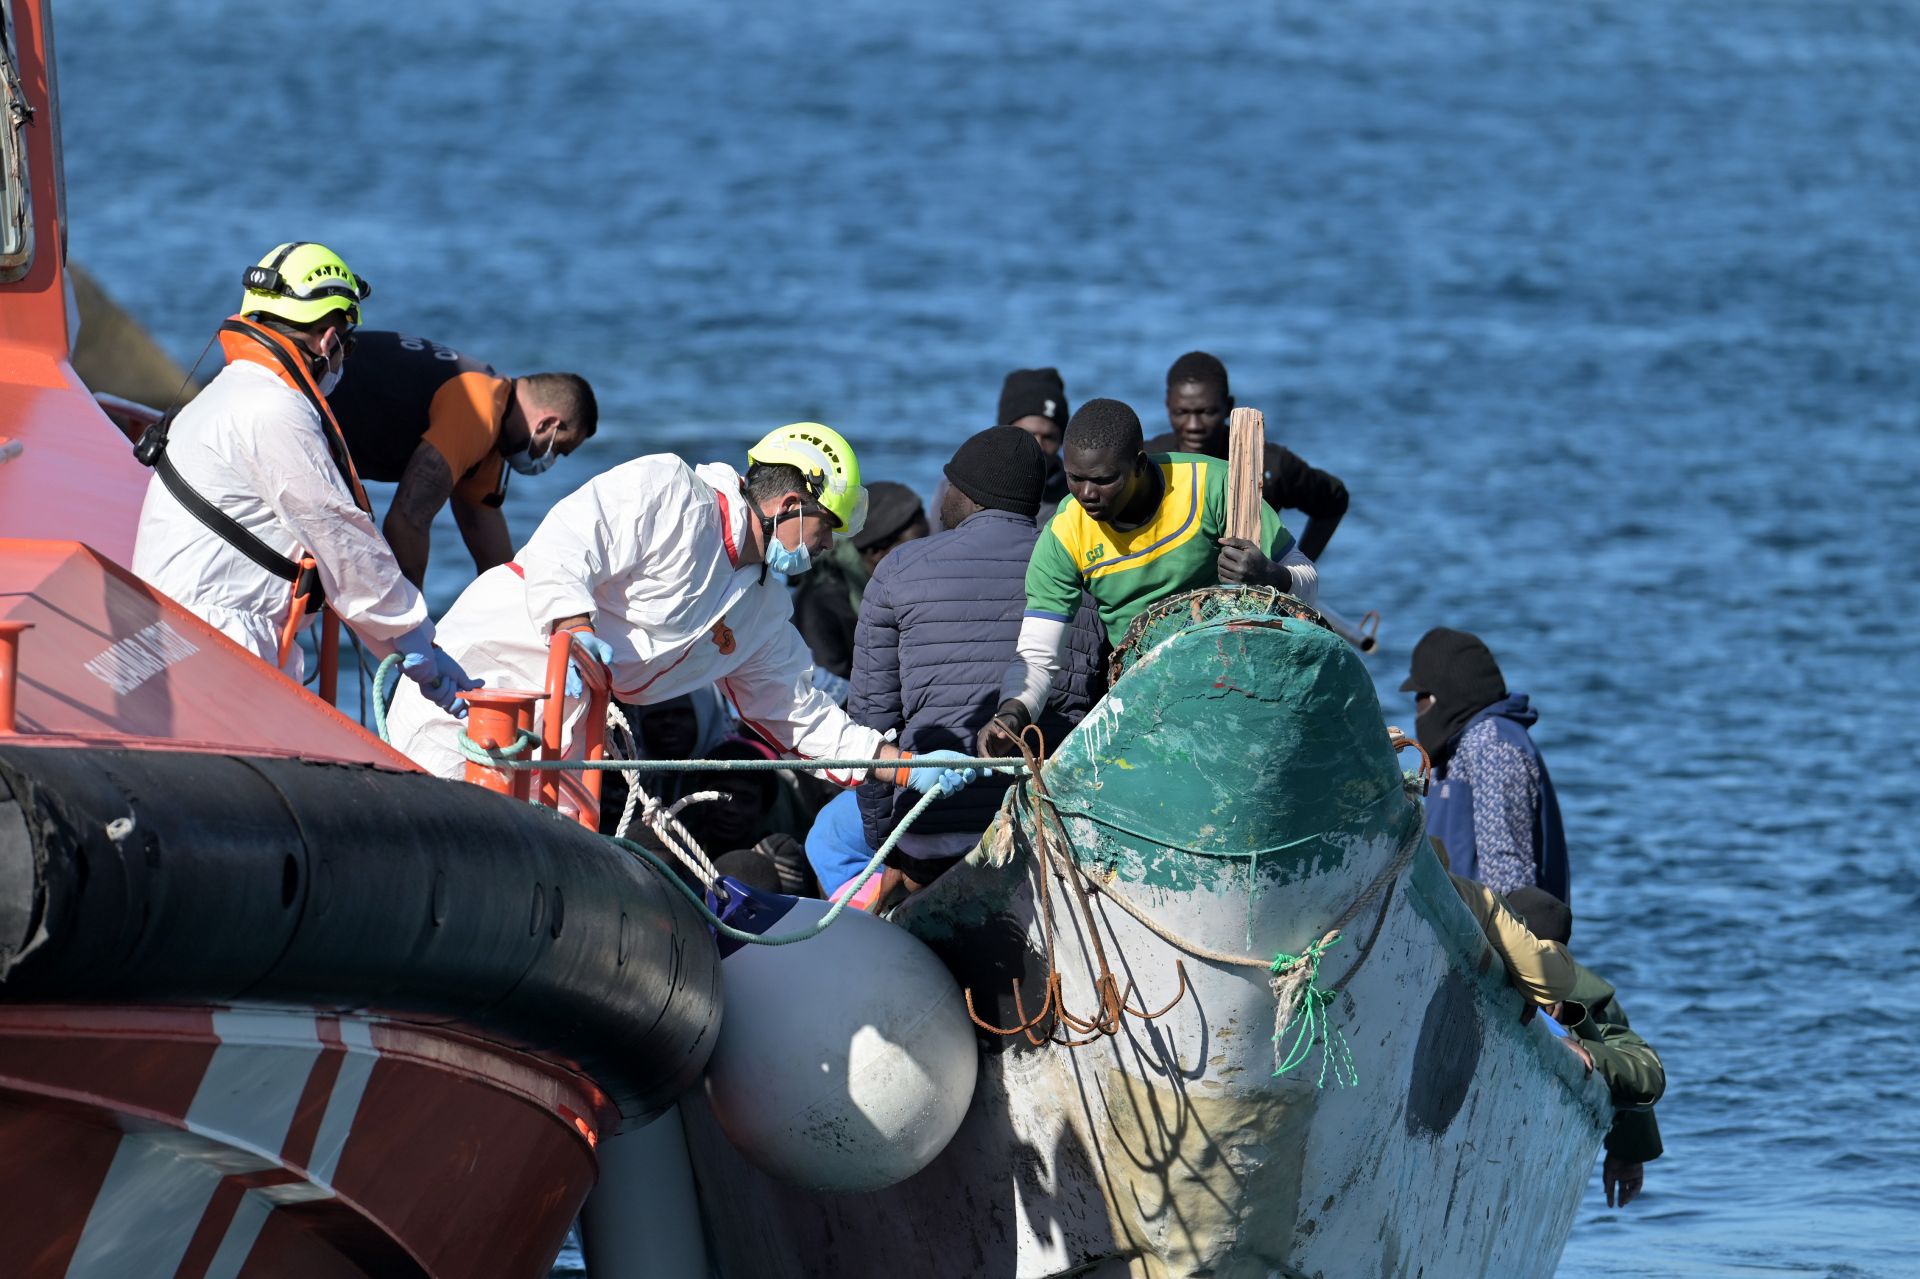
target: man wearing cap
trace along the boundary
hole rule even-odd
[[[1025,430],[1001,425],[978,433],[965,441],[944,469],[948,484],[941,520],[946,531],[894,550],[877,568],[861,602],[848,710],[854,721],[880,731],[899,729],[899,743],[910,750],[967,749],[995,711],[1005,667],[1013,658],[1026,604],[1025,574],[1039,530],[1033,521],[1042,501],[1046,470],[1042,449]],[[890,862],[913,885],[925,883],[974,846],[993,818],[1009,779],[994,777],[930,807],[903,837]],[[1060,672],[1040,724],[1055,742],[1086,712],[1095,696],[1100,631],[1091,605],[1084,601],[1065,630]],[[870,846],[879,847],[908,809],[892,786],[861,787],[862,819]]]
[[[324,244],[288,241],[243,273],[243,304],[215,335],[228,362],[197,398],[147,431],[135,455],[156,471],[142,504],[132,570],[246,649],[299,680],[304,663],[297,632],[324,603],[378,654],[402,653],[402,671],[431,699],[433,717],[454,728],[444,712],[466,713],[456,694],[474,683],[435,642],[425,603],[374,526],[367,497],[325,397],[338,382],[352,349],[368,285]]]
[[[1624,1208],[1644,1190],[1644,1165],[1662,1156],[1664,1149],[1654,1108],[1665,1091],[1664,1067],[1656,1051],[1633,1028],[1612,984],[1576,960],[1570,988],[1559,1010],[1560,1019],[1574,1030],[1569,1042],[1590,1068],[1599,1070],[1611,1089],[1616,1112],[1604,1144],[1603,1185],[1608,1205]],[[1574,918],[1567,904],[1539,887],[1527,886],[1506,895],[1506,904],[1540,942],[1567,947]],[[1464,882],[1454,876],[1457,889]]]
[[[1056,368],[1016,369],[1005,377],[1000,398],[997,421],[1026,431],[1040,447],[1046,461],[1047,471],[1041,499],[1042,508],[1049,514],[1069,495],[1061,453],[1070,413],[1062,379]]]
[[[777,750],[797,758],[899,758],[905,753],[855,722],[811,683],[811,659],[792,621],[789,591],[779,576],[799,577],[832,543],[863,528],[869,507],[856,456],[840,433],[817,423],[795,423],[771,432],[749,451],[746,474],[718,462],[693,468],[671,453],[639,458],[602,473],[555,505],[514,560],[482,575],[462,593],[440,624],[440,642],[497,688],[540,689],[552,635],[571,631],[575,665],[590,659],[607,667],[617,700],[642,707],[714,684],[738,710],[742,723]],[[423,767],[442,776],[460,777],[465,763],[452,728],[425,713],[421,700],[402,687],[389,720],[392,742]],[[562,714],[562,746],[571,757],[582,751],[583,682],[574,670],[559,708],[542,702],[535,715]],[[970,771],[881,769],[885,781],[926,791],[963,785]],[[825,775],[842,786],[860,782],[867,772],[855,769]],[[581,808],[584,797],[563,783],[563,807]]]
[[[844,702],[853,659],[856,620],[862,594],[876,567],[896,546],[929,535],[928,519],[919,496],[906,486],[890,481],[877,481],[868,485],[869,509],[865,527],[834,547],[833,551],[796,582],[793,595],[794,621],[814,658],[816,682],[838,700]]]
[[[1433,785],[1427,800],[1427,827],[1447,848],[1454,872],[1480,881],[1496,892],[1508,893],[1531,884],[1569,902],[1568,853],[1557,799],[1546,765],[1528,730],[1539,718],[1525,693],[1510,694],[1496,658],[1476,635],[1437,627],[1422,637],[1413,650],[1409,675],[1400,688],[1415,695],[1416,736],[1433,766]]]

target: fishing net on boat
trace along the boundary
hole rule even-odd
[[[1109,683],[1113,683],[1144,655],[1179,633],[1199,627],[1233,621],[1258,622],[1291,618],[1309,622],[1333,632],[1332,628],[1316,610],[1296,598],[1269,587],[1217,586],[1169,597],[1153,605],[1134,618],[1109,661]]]

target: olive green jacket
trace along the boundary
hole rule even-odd
[[[1449,875],[1454,887],[1504,964],[1510,982],[1537,1005],[1545,1006],[1575,997],[1578,967],[1563,944],[1536,937],[1501,896],[1477,881],[1457,875]]]
[[[1581,1005],[1585,1011],[1569,1009],[1570,1032],[1591,1052],[1596,1067],[1611,1089],[1617,1115],[1604,1143],[1609,1156],[1631,1162],[1646,1162],[1657,1158],[1664,1152],[1653,1107],[1664,1092],[1666,1079],[1660,1058],[1648,1043],[1632,1029],[1611,985],[1591,970],[1575,964],[1577,979],[1569,1002]]]

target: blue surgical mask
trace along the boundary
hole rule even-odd
[[[790,579],[808,571],[811,566],[810,552],[804,540],[795,548],[788,548],[774,536],[770,534],[764,562],[768,568]]]
[[[544,452],[536,455],[532,452],[533,444],[531,438],[526,448],[505,458],[509,465],[518,473],[531,476],[542,474],[556,462],[559,456],[553,445],[553,435],[547,436],[547,446]]]

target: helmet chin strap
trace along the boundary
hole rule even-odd
[[[762,539],[760,584],[765,582],[769,569],[766,552],[767,545],[775,539],[774,531],[777,525],[790,519],[805,518],[804,503],[801,509],[772,516],[766,514],[748,490],[744,480],[740,486],[741,495],[760,525]]]

